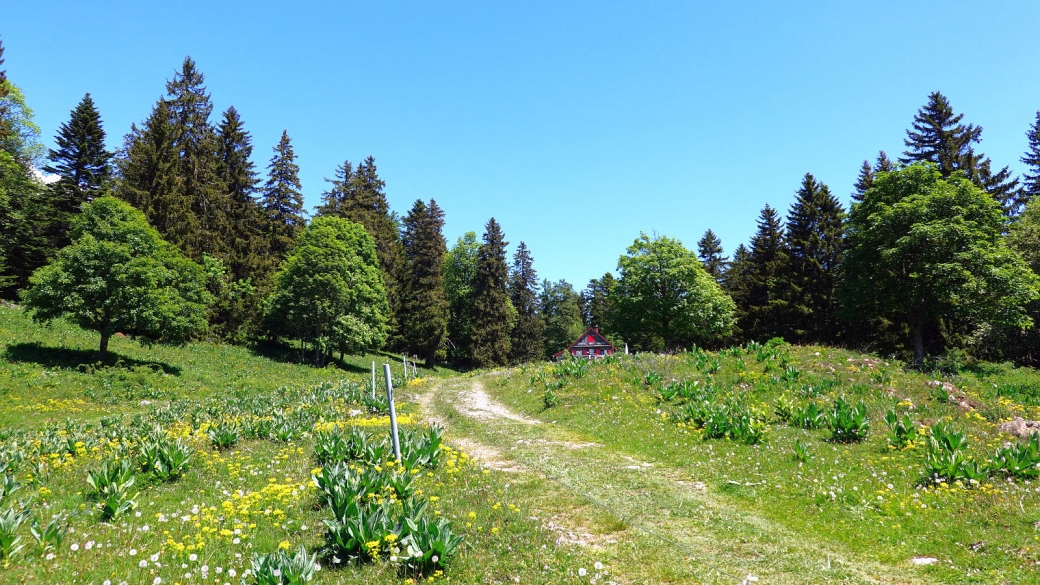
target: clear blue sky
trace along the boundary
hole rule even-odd
[[[132,124],[144,119],[187,54],[205,74],[216,112],[234,104],[254,138],[256,163],[263,170],[284,127],[294,140],[308,210],[315,205],[338,164],[375,156],[392,207],[403,215],[416,198],[435,198],[446,211],[449,244],[465,231],[481,232],[489,216],[497,217],[512,245],[526,240],[542,278],[568,279],[580,289],[590,279],[615,268],[618,257],[642,230],[680,238],[691,250],[707,227],[718,232],[728,253],[752,235],[758,213],[766,202],[786,212],[803,174],[811,171],[846,202],[861,162],[883,148],[895,158],[902,150],[905,131],[931,91],[941,90],[968,121],[984,127],[982,152],[1019,173],[1028,129],[1040,107],[1040,2],[725,2],[304,2],[51,2],[35,0],[5,5],[0,26],[10,79],[23,88],[47,145],[85,91],[93,94],[114,149]]]

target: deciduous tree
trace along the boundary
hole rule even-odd
[[[180,343],[206,330],[206,308],[212,299],[206,291],[202,268],[182,255],[162,239],[140,211],[113,197],[101,197],[83,207],[82,213],[73,219],[72,244],[58,252],[54,260],[34,273],[22,299],[36,322],[47,322],[63,316],[86,329],[97,331],[101,337],[99,354],[102,361],[106,358],[110,337],[118,331],[150,341]]]
[[[734,303],[707,273],[694,253],[684,247],[680,241],[662,236],[651,238],[642,233],[620,258],[618,264],[619,277],[612,296],[621,336],[628,340],[634,336],[649,335],[658,340],[665,350],[674,350],[696,343],[714,344],[730,333],[733,323]]]
[[[295,245],[275,276],[275,288],[268,302],[265,319],[271,332],[300,340],[310,346],[315,364],[323,365],[335,352],[359,353],[380,348],[386,342],[388,306],[372,238],[361,225],[337,217],[320,217],[315,219],[301,232]]]
[[[1004,224],[999,204],[971,182],[955,175],[944,179],[941,170],[933,164],[916,164],[879,176],[860,204],[853,208],[848,225],[849,250],[844,261],[842,295],[850,317],[861,322],[884,316],[907,326],[915,360],[922,360],[926,352],[925,327],[939,318],[966,324],[989,324],[1028,327],[1032,324],[1025,310],[1026,304],[1038,297],[1038,279],[1019,256],[1007,246],[1001,234]]]

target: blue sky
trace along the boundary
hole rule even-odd
[[[114,149],[132,124],[143,120],[186,55],[191,55],[205,74],[216,112],[234,104],[253,136],[257,166],[264,168],[284,127],[294,140],[308,210],[315,205],[338,164],[375,156],[392,207],[404,215],[415,199],[435,198],[446,211],[449,244],[465,231],[481,232],[488,217],[496,216],[511,243],[527,242],[541,277],[568,280],[578,286],[616,267],[617,258],[642,230],[680,238],[691,250],[707,227],[719,233],[728,254],[753,233],[757,216],[765,202],[786,211],[805,172],[812,172],[846,202],[862,160],[885,148],[893,158],[902,151],[905,131],[931,91],[941,90],[968,121],[984,127],[982,152],[1020,173],[1026,132],[1040,107],[1040,3],[770,2],[326,2],[51,2],[36,0],[5,6],[0,30],[9,78],[23,88],[47,146],[85,91],[94,95]]]

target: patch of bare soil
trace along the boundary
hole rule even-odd
[[[460,402],[455,406],[461,414],[481,420],[491,420],[503,418],[526,424],[541,424],[541,422],[511,411],[505,406],[491,399],[479,382],[474,382],[470,389],[462,391],[459,395]]]

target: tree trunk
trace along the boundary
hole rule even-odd
[[[914,354],[914,360],[917,365],[922,365],[924,358],[924,350],[922,326],[920,322],[915,322],[910,325]]]
[[[99,354],[99,361],[104,362],[107,356],[108,351],[108,347],[111,334],[107,332],[101,332],[101,336]]]

